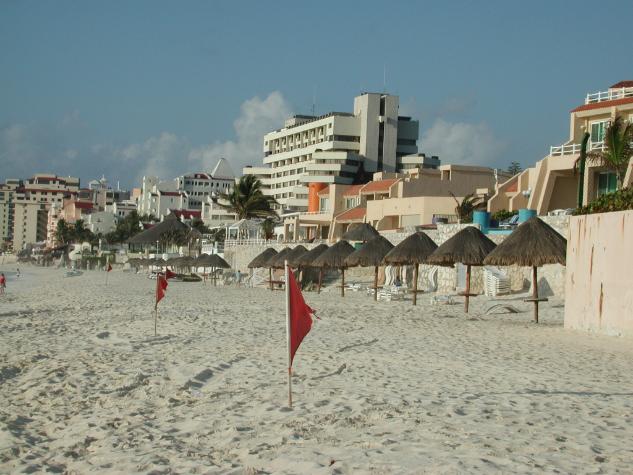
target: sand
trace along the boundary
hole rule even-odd
[[[9,279],[8,294],[0,298],[0,473],[318,473],[610,473],[633,470],[633,341],[568,331],[562,329],[563,302],[554,299],[541,307],[541,325],[531,323],[531,307],[520,301],[512,301],[523,313],[486,315],[490,301],[484,297],[472,298],[470,316],[463,315],[463,305],[432,305],[430,295],[420,296],[418,308],[401,301],[375,303],[363,293],[349,293],[343,301],[336,291],[306,294],[306,300],[321,316],[299,350],[295,363],[293,410],[287,407],[283,292],[243,288],[217,288],[199,283],[170,283],[165,300],[160,305],[158,336],[154,338],[151,311],[154,282],[143,276],[114,270],[105,289],[103,273],[89,272],[80,277],[64,278],[61,270],[23,266],[20,280]]]

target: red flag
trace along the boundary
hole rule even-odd
[[[112,270],[112,266],[109,264],[108,263],[107,272],[110,272]]]
[[[168,279],[173,278],[177,276],[177,274],[173,272],[168,269],[166,269],[165,278]]]
[[[158,274],[157,276],[156,299],[156,306],[160,300],[165,296],[165,294],[168,284],[167,280],[162,274]]]
[[[291,366],[295,354],[299,346],[304,338],[310,330],[312,325],[312,316],[315,312],[305,302],[302,294],[297,284],[292,270],[288,268],[288,280],[290,300],[289,310],[290,312],[290,338],[291,342],[290,349],[290,364]]]

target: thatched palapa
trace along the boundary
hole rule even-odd
[[[344,271],[346,266],[345,262],[345,258],[355,250],[346,240],[341,240],[327,249],[313,261],[312,267],[320,268],[318,291],[320,291],[324,269],[330,268],[335,269],[341,269],[342,273],[342,278],[341,295],[344,296]]]
[[[154,244],[158,241],[163,241],[165,236],[172,236],[181,232],[193,233],[195,235],[200,236],[200,233],[186,224],[181,222],[174,214],[168,214],[162,222],[156,224],[150,228],[134,236],[128,240],[128,244]]]
[[[538,299],[538,288],[537,267],[547,264],[566,264],[566,255],[567,241],[557,231],[537,217],[533,217],[520,225],[498,246],[484,259],[484,264],[501,266],[516,265],[526,267],[532,267],[532,299],[525,299],[534,303],[534,320],[538,324],[538,305],[540,301],[547,301],[547,299]]]
[[[294,248],[287,254],[286,259],[288,262],[289,266],[295,268],[299,267],[299,262],[300,258],[308,252],[306,248],[302,245],[298,245]]]
[[[463,294],[465,298],[465,312],[468,313],[469,301],[469,297],[476,295],[470,293],[470,288],[471,266],[482,266],[485,258],[497,245],[484,235],[480,230],[473,226],[468,226],[457,233],[437,248],[427,259],[427,263],[443,266],[452,266],[456,263],[461,263],[467,266],[466,283],[466,288]]]
[[[286,247],[279,252],[279,253],[275,255],[266,263],[265,267],[276,269],[284,269],[284,263],[288,255],[292,249],[288,247]]]
[[[417,305],[417,286],[419,265],[425,263],[427,259],[438,247],[436,243],[427,235],[423,232],[417,232],[408,237],[391,250],[385,257],[383,261],[385,264],[396,265],[414,265],[413,288],[413,305]]]
[[[270,260],[273,256],[277,255],[277,251],[273,248],[268,248],[258,255],[248,264],[247,268],[260,268],[265,267],[266,262]]]
[[[381,265],[384,258],[394,247],[387,239],[380,235],[378,235],[363,245],[363,247],[350,254],[345,260],[348,267],[360,266],[363,267],[375,267],[374,280],[374,300],[377,301],[378,273],[379,266]]]
[[[319,245],[303,254],[298,260],[298,265],[302,267],[312,267],[314,262],[324,251],[328,249],[328,246],[325,244],[319,244]]]
[[[349,241],[361,241],[365,242],[370,240],[379,235],[379,233],[374,227],[367,223],[355,223],[350,225],[347,231],[343,234],[342,239]]]

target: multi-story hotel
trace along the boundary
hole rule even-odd
[[[358,181],[367,182],[374,172],[400,172],[412,168],[436,167],[439,163],[436,157],[428,157],[418,153],[417,143],[419,131],[419,121],[398,115],[399,103],[398,96],[376,93],[364,93],[354,99],[353,113],[333,112],[318,117],[298,115],[286,120],[283,128],[266,134],[263,143],[264,167],[246,167],[243,173],[257,175],[264,185],[265,193],[273,196],[279,204],[278,211],[316,211],[318,207],[318,192],[331,184],[351,184]]]
[[[72,177],[59,177],[55,175],[38,174],[25,181],[23,185],[16,189],[14,201],[13,248],[15,252],[22,249],[28,244],[32,244],[46,240],[47,236],[48,213],[50,206],[54,203],[62,205],[65,198],[76,197],[79,191],[79,179]]]
[[[17,188],[18,188],[22,185],[22,181],[18,179],[7,179],[4,184],[0,184],[0,249],[5,248],[12,244],[13,237],[14,215],[14,196]]]
[[[493,212],[503,209],[512,211],[522,208],[534,209],[541,215],[557,209],[576,208],[578,199],[579,175],[575,171],[575,166],[580,154],[581,143],[586,132],[590,134],[588,151],[601,151],[605,148],[604,135],[609,123],[618,116],[633,124],[633,81],[621,81],[605,91],[587,94],[584,103],[573,109],[570,114],[570,136],[568,141],[561,145],[550,147],[549,154],[534,166],[525,170],[499,186],[496,193],[489,201],[488,208]],[[587,204],[592,199],[616,189],[616,178],[614,172],[587,160],[584,179],[583,196],[583,204]],[[633,183],[633,160],[629,160],[629,167],[624,180],[624,186]]]
[[[225,159],[221,158],[211,173],[194,173],[180,176],[172,180],[162,181],[157,177],[143,177],[143,180],[138,200],[138,211],[140,215],[151,214],[158,218],[162,218],[172,210],[202,211],[203,203],[207,203],[208,199],[222,193],[226,193],[231,190],[235,182],[234,173]]]

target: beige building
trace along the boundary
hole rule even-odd
[[[79,179],[72,177],[59,177],[55,175],[38,174],[25,181],[22,187],[16,188],[14,206],[13,248],[16,252],[22,249],[28,244],[45,241],[47,237],[48,211],[53,203],[62,205],[65,198],[77,196],[79,189]]]
[[[286,120],[283,128],[264,135],[264,167],[246,167],[242,173],[255,175],[263,182],[265,193],[274,197],[279,204],[279,210],[302,211],[316,211],[318,207],[318,193],[327,186],[335,184],[351,185],[360,174],[383,171],[388,173],[401,172],[408,169],[438,166],[437,157],[428,157],[418,153],[417,143],[420,123],[410,118],[398,115],[399,97],[391,95],[376,93],[364,93],[354,99],[353,113],[333,112],[320,116],[298,115]]]
[[[0,184],[0,250],[11,246],[13,238],[14,212],[14,198],[16,191],[22,184],[21,180],[17,179],[7,179],[4,184]]]
[[[633,123],[633,81],[622,81],[612,86],[606,91],[587,94],[584,103],[571,111],[569,140],[561,145],[551,147],[548,155],[531,168],[525,170],[499,186],[497,192],[490,200],[488,206],[489,211],[493,212],[504,209],[513,211],[523,208],[535,209],[540,216],[556,209],[576,208],[577,204],[579,177],[574,172],[574,165],[579,157],[581,144],[585,131],[590,133],[588,150],[604,150],[604,134],[609,124],[615,117],[620,116],[625,120]],[[616,190],[615,173],[587,161],[584,182],[583,205],[600,195]],[[625,180],[624,187],[633,182],[632,170],[633,162],[631,160]]]
[[[423,225],[434,224],[439,218],[453,223],[457,220],[455,214],[456,200],[460,201],[469,194],[474,194],[482,201],[494,192],[497,179],[505,181],[509,176],[490,168],[458,165],[444,165],[436,169],[417,169],[401,174],[379,172],[374,175],[374,180],[364,185],[353,185],[333,184],[318,192],[319,206],[318,211],[299,213],[284,219],[284,238],[297,240],[315,238],[336,241],[352,223],[366,222],[371,224],[380,231],[393,231]]]

